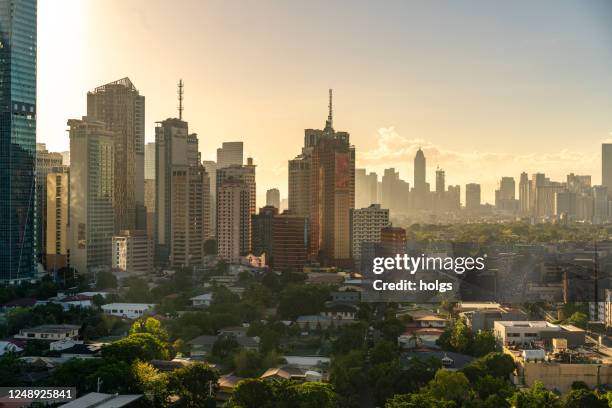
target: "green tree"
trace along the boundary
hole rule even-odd
[[[433,396],[438,399],[457,402],[459,405],[470,398],[470,387],[468,379],[463,373],[451,371],[445,369],[437,370],[435,377],[428,385],[429,393]]]
[[[588,315],[582,312],[574,312],[566,321],[567,323],[583,329],[586,329],[588,324]]]
[[[155,359],[164,359],[166,360],[170,358],[170,353],[166,344],[150,333],[134,333],[125,338],[110,344],[102,348],[102,357],[114,359],[121,361],[125,361],[130,363],[136,360],[149,361]]]
[[[487,354],[496,350],[496,341],[494,336],[491,331],[478,331],[474,336],[473,342],[470,347],[470,354],[477,357],[483,356]]]
[[[365,368],[364,353],[360,350],[353,350],[345,354],[336,356],[332,360],[330,370],[330,380],[339,397],[342,406],[353,406],[360,400],[363,392],[368,389],[368,377]]]
[[[262,357],[260,353],[254,350],[241,349],[232,357],[236,375],[243,377],[257,377],[263,373],[262,362]]]
[[[169,393],[168,386],[168,376],[161,373],[150,364],[148,363],[137,360],[132,365],[132,374],[136,381],[138,390],[143,393],[149,405],[156,408],[166,407],[168,404]]]
[[[168,383],[169,390],[180,397],[180,405],[188,408],[215,407],[215,396],[218,390],[218,383],[219,375],[218,371],[207,364],[198,362],[190,364],[175,370],[169,374]]]
[[[387,401],[384,408],[455,408],[458,406],[452,401],[448,401],[440,400],[429,394],[425,393],[420,394],[400,394],[396,395]]]
[[[107,271],[103,271],[96,274],[96,288],[100,290],[103,289],[112,289],[117,288],[118,284],[117,278],[112,273]]]
[[[306,382],[304,383],[293,386],[295,392],[292,403],[292,406],[296,408],[335,408],[337,405],[336,396],[334,392],[333,387],[329,384],[318,382]]]
[[[19,378],[23,367],[23,364],[14,353],[7,353],[0,357],[0,386],[18,386],[22,384]]]
[[[471,331],[463,319],[459,319],[455,324],[451,333],[450,344],[455,351],[462,353],[466,352],[470,344],[472,337]]]
[[[608,401],[605,399],[600,399],[598,395],[594,392],[588,389],[581,388],[583,389],[573,389],[565,396],[563,404],[563,408],[608,408]]]
[[[236,387],[230,399],[227,404],[229,408],[274,408],[274,390],[272,384],[264,380],[258,378],[242,380]]]
[[[529,390],[520,390],[516,391],[509,401],[512,406],[516,408],[559,408],[562,406],[559,397],[544,387],[541,382],[536,382]]]
[[[286,318],[294,319],[301,315],[319,314],[324,308],[325,301],[329,298],[330,290],[329,286],[315,285],[297,285],[293,284],[282,290],[279,296],[279,301],[278,312],[281,317]]]
[[[156,337],[162,341],[168,341],[168,334],[166,330],[162,327],[160,321],[156,319],[151,317],[146,318],[142,318],[134,321],[130,329],[130,334],[141,333],[149,333]]]

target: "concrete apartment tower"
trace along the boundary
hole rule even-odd
[[[82,120],[72,119],[68,121],[70,141],[71,162],[70,173],[70,240],[70,265],[80,273],[87,273],[99,268],[111,268],[111,246],[115,223],[114,221],[113,196],[115,190],[115,133],[108,130],[106,124],[89,117],[83,117]]]
[[[46,265],[44,254],[46,249],[45,245],[47,232],[47,175],[54,168],[62,166],[64,160],[60,152],[48,152],[45,144],[41,143],[36,143],[36,185],[38,221],[37,226],[37,240],[38,256],[41,261]]]
[[[145,115],[145,99],[138,91],[129,78],[125,78],[100,86],[87,94],[87,117],[103,122],[108,130],[113,132],[115,136],[115,179],[114,190],[115,232],[123,230],[146,229],[146,211],[144,207],[144,165]]]
[[[68,227],[69,223],[70,175],[68,166],[60,166],[52,168],[48,173],[46,179],[46,228],[44,254],[46,270],[50,272],[55,272],[64,267],[69,266],[69,242]]]

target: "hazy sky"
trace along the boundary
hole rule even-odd
[[[244,140],[246,153],[253,156],[257,165],[258,206],[267,188],[280,187],[282,198],[287,196],[287,160],[300,152],[304,128],[325,126],[328,87],[334,88],[334,128],[348,131],[357,149],[357,165],[382,173],[383,168],[394,166],[412,185],[414,152],[422,144],[428,161],[428,181],[433,185],[436,165],[446,169],[447,184],[463,184],[467,182],[482,182],[484,198],[491,201],[497,180],[503,176],[518,177],[521,171],[543,171],[559,181],[569,172],[592,174],[594,183],[600,183],[600,144],[612,132],[612,3],[606,0],[492,1],[346,1],[58,0],[39,0],[38,138],[52,150],[68,150],[66,120],[86,113],[86,91],[128,75],[146,99],[146,141],[154,141],[154,122],[177,115],[176,84],[181,77],[186,86],[184,118],[189,121],[190,131],[198,133],[203,159],[213,159],[221,141]]]

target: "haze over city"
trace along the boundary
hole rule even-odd
[[[180,77],[185,81],[185,117],[192,131],[199,133],[202,159],[211,159],[222,141],[242,140],[258,167],[258,202],[263,202],[263,193],[270,187],[280,187],[282,197],[287,197],[287,162],[302,144],[304,128],[322,128],[326,116],[327,88],[334,87],[336,128],[350,132],[357,151],[357,166],[381,173],[384,168],[394,166],[404,179],[412,180],[412,157],[421,145],[428,159],[428,182],[433,182],[436,165],[445,169],[449,184],[482,183],[484,200],[492,203],[494,189],[500,177],[542,171],[554,179],[563,179],[567,173],[592,174],[594,183],[600,183],[599,143],[611,136],[612,95],[604,84],[612,69],[611,30],[612,6],[607,2],[494,2],[474,1],[469,8],[448,2],[385,2],[384,6],[358,2],[311,2],[307,3],[257,2],[246,3],[185,1],[175,8],[162,1],[40,1],[39,20],[38,142],[45,142],[51,150],[68,150],[66,119],[85,115],[85,93],[101,84],[128,76],[146,99],[146,142],[154,141],[154,122],[177,115],[176,84]]]

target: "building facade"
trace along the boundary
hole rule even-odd
[[[72,119],[68,121],[70,140],[71,161],[70,174],[70,248],[70,265],[80,273],[87,273],[93,268],[111,268],[111,247],[114,225],[113,194],[116,190],[114,186],[115,154],[115,133],[108,130],[106,124],[84,116],[82,120]]]
[[[68,235],[70,195],[70,175],[68,166],[60,166],[52,169],[48,173],[46,179],[46,236],[44,251],[46,269],[50,272],[56,272],[61,268],[69,266],[69,235]]]
[[[147,235],[146,231],[140,230],[134,231],[121,231],[120,234],[112,237],[112,270],[120,272],[126,272],[147,273],[151,272],[153,267],[152,244]]]
[[[389,226],[389,210],[381,208],[380,204],[373,204],[366,208],[351,210],[351,240],[352,258],[358,267],[361,261],[361,250],[362,244],[367,242],[372,243],[379,243],[381,240],[381,229]]]
[[[37,0],[1,0],[0,5],[0,282],[16,282],[33,278],[36,274],[37,266],[36,257],[37,227],[35,171],[36,161],[36,80],[37,58]]]
[[[46,145],[42,143],[36,143],[36,183],[37,213],[38,217],[37,224],[37,246],[40,260],[45,264],[45,259],[43,255],[45,251],[47,219],[46,217],[47,199],[47,174],[54,168],[62,166],[63,160],[61,153],[55,152],[50,152],[46,149]]]

